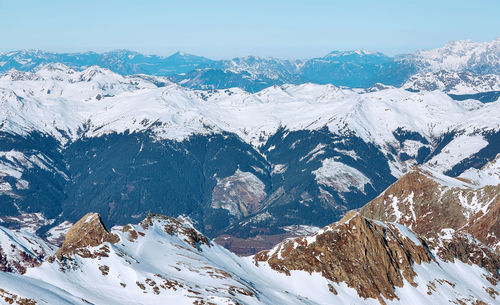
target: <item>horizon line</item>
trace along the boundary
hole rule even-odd
[[[453,43],[460,42],[485,43],[489,43],[500,40],[500,36],[491,40],[483,41],[477,41],[470,39],[450,40],[445,44],[435,48],[421,48],[417,49],[412,52],[406,52],[389,55],[384,52],[363,48],[341,49],[334,49],[319,57],[315,56],[307,57],[284,58],[276,56],[264,56],[248,54],[249,55],[228,57],[217,59],[212,59],[210,56],[198,55],[193,52],[187,52],[180,49],[168,55],[161,55],[157,53],[149,52],[142,52],[127,48],[117,48],[104,51],[85,50],[77,51],[52,51],[47,49],[37,48],[30,48],[12,49],[8,51],[0,51],[0,56],[10,54],[8,53],[27,52],[37,52],[55,54],[61,54],[71,55],[91,53],[99,55],[103,55],[111,53],[123,52],[123,51],[145,56],[155,56],[163,59],[171,57],[178,54],[182,56],[192,56],[206,59],[214,61],[238,59],[241,58],[247,58],[251,57],[263,59],[271,59],[286,60],[290,61],[320,58],[324,57],[335,52],[346,53],[350,52],[363,51],[374,54],[380,54],[389,57],[398,57],[412,54],[421,51],[437,49]]]

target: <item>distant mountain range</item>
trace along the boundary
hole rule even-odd
[[[179,52],[167,57],[148,55],[126,50],[119,50],[103,53],[88,52],[82,53],[54,53],[37,50],[29,50],[17,51],[0,54],[0,72],[12,69],[23,71],[32,71],[39,65],[50,63],[60,63],[77,70],[82,70],[94,65],[97,65],[123,75],[144,74],[160,76],[167,76],[173,81],[193,89],[221,89],[238,87],[250,92],[256,92],[272,85],[312,83],[362,88],[367,88],[379,83],[395,86],[400,86],[416,73],[433,72],[444,70],[451,72],[460,72],[467,71],[475,75],[500,74],[500,38],[489,42],[478,43],[470,41],[456,41],[434,50],[418,51],[413,54],[391,57],[380,53],[363,50],[345,51],[334,51],[322,57],[303,60],[285,60],[273,58],[262,58],[254,56],[241,57],[228,60],[215,60]]]
[[[452,94],[460,95],[463,94],[475,94],[485,92],[500,91],[500,74],[490,74],[475,76],[470,71],[456,72],[442,71],[434,72],[420,73],[412,76],[404,83],[402,87],[410,90],[427,91],[432,91],[437,90]]]

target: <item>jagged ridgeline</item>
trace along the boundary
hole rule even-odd
[[[421,50],[414,53],[391,57],[378,52],[371,52],[366,50],[334,51],[322,57],[303,60],[286,60],[253,56],[234,58],[230,60],[213,60],[199,56],[179,52],[167,57],[148,55],[126,50],[117,50],[100,54],[95,52],[75,53],[54,53],[37,50],[29,50],[0,53],[0,72],[6,72],[12,69],[23,71],[32,71],[40,65],[55,63],[60,63],[78,70],[83,70],[91,66],[100,66],[122,75],[132,75],[139,74],[164,76],[186,87],[194,89],[224,89],[238,87],[250,92],[256,92],[273,85],[313,83],[360,88],[378,87],[382,84],[421,90],[432,90],[439,89],[448,93],[469,94],[475,91],[498,91],[498,82],[494,82],[500,72],[499,38],[489,42],[455,41],[433,50]],[[165,80],[158,80],[156,84],[165,85]],[[437,73],[432,75],[424,73]]]
[[[138,224],[115,227],[108,231],[97,213],[88,213],[70,228],[60,249],[46,246],[46,242],[27,233],[2,230],[8,238],[0,240],[2,247],[19,239],[29,241],[29,248],[15,248],[7,253],[8,263],[4,266],[25,264],[31,261],[44,261],[24,269],[8,269],[11,273],[0,272],[0,300],[8,303],[27,304],[135,304],[156,304],[164,302],[179,304],[330,304],[338,303],[361,304],[396,304],[412,302],[420,304],[446,304],[450,302],[478,304],[494,304],[498,295],[498,272],[483,269],[454,252],[445,257],[438,256],[426,240],[402,225],[371,220],[363,217],[355,212],[349,212],[343,219],[320,230],[312,236],[287,239],[273,248],[249,257],[238,257],[209,239],[195,229],[189,219],[150,214]],[[472,237],[464,243],[466,250],[475,243]],[[498,262],[498,257],[490,257]]]

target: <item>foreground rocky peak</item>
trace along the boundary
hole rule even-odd
[[[499,295],[499,284],[490,272],[475,265],[446,261],[430,254],[426,242],[399,224],[386,224],[368,219],[355,212],[350,212],[341,221],[325,227],[312,236],[286,240],[271,250],[260,253],[254,257],[239,257],[206,238],[194,228],[190,220],[183,217],[175,218],[150,214],[138,224],[114,227],[108,232],[97,214],[87,214],[70,231],[64,245],[67,252],[59,259],[48,260],[37,267],[27,269],[24,275],[0,272],[0,298],[24,299],[43,304],[100,304],[119,305],[172,303],[179,304],[366,304],[374,305],[385,304],[494,304]],[[465,251],[457,246],[450,255],[456,256]]]
[[[114,243],[118,242],[119,238],[117,235],[111,233],[107,230],[98,213],[88,213],[70,228],[61,247],[56,253],[56,258],[61,259],[64,257],[69,257],[73,254],[77,254],[83,257],[87,257],[91,255],[91,252],[86,248],[91,247],[96,247],[106,242]]]
[[[131,242],[135,242],[139,238],[146,236],[148,230],[153,230],[158,229],[181,240],[186,243],[199,250],[201,245],[211,246],[210,242],[205,236],[195,229],[190,219],[182,217],[175,218],[162,215],[149,213],[146,218],[137,225],[127,225],[120,228],[113,228],[114,233],[109,231],[103,223],[99,214],[95,213],[88,213],[70,228],[61,247],[56,252],[55,257],[61,260],[64,258],[70,258],[74,253],[84,258],[106,256],[109,252],[109,248],[105,243],[115,244],[124,238]],[[99,249],[91,249],[101,246]]]
[[[336,283],[344,282],[350,287],[354,288],[362,298],[378,298],[381,303],[385,303],[381,297],[391,300],[398,297],[395,293],[395,287],[402,287],[405,280],[411,284],[416,285],[413,279],[416,275],[413,269],[413,264],[430,263],[433,259],[432,255],[424,242],[402,227],[394,224],[385,225],[365,218],[355,212],[350,212],[340,221],[324,228],[311,237],[306,237],[287,240],[277,245],[273,250],[260,252],[254,257],[257,262],[268,262],[272,269],[289,274],[293,270],[303,270],[310,273],[319,272],[324,277]],[[332,293],[337,293],[330,284]]]
[[[472,169],[457,178],[447,177],[437,173],[428,168],[418,168],[406,174],[393,184],[382,194],[362,208],[359,212],[364,216],[386,222],[396,222],[408,227],[428,241],[429,245],[442,259],[451,260],[455,258],[484,267],[494,274],[498,274],[500,267],[500,185],[496,181],[500,175],[498,158],[479,170]]]

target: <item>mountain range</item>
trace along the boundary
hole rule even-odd
[[[310,60],[284,60],[249,57],[218,61],[181,53],[166,58],[130,52],[59,54],[35,50],[0,54],[0,197],[0,304],[389,304],[497,304],[500,297],[500,132],[499,39],[486,43],[452,42],[442,48],[393,57],[363,50],[336,52]]]
[[[311,236],[287,239],[270,250],[260,252],[254,256],[239,257],[211,241],[195,229],[189,219],[150,214],[138,224],[129,224],[107,230],[97,213],[86,214],[69,230],[61,247],[56,250],[46,245],[45,241],[23,233],[2,229],[8,240],[2,239],[2,245],[12,244],[12,248],[1,254],[8,259],[0,265],[9,272],[0,272],[0,300],[8,304],[156,304],[160,302],[172,302],[176,304],[328,304],[332,303],[367,304],[404,304],[410,302],[421,304],[494,304],[498,296],[498,256],[471,236],[457,241],[447,235],[433,240],[433,245],[403,225],[367,219],[356,212],[349,212],[338,222],[325,227]],[[30,266],[19,273],[13,272],[13,266]],[[29,243],[25,246],[17,247],[24,237]]]
[[[273,85],[312,83],[367,88],[379,83],[395,86],[401,86],[411,76],[419,72],[436,72],[442,70],[453,72],[470,71],[473,75],[500,74],[500,38],[490,42],[454,41],[440,48],[431,50],[421,50],[409,55],[387,56],[381,53],[363,50],[345,51],[334,51],[322,57],[302,60],[285,60],[273,58],[262,58],[254,56],[241,57],[228,60],[215,60],[179,52],[167,57],[148,55],[126,50],[119,50],[103,53],[88,52],[82,53],[54,53],[37,50],[14,51],[0,54],[0,70],[5,72],[11,69],[31,71],[41,64],[61,63],[77,70],[81,70],[96,65],[123,75],[144,74],[162,76],[166,76],[184,86],[195,89],[220,89],[239,87],[250,92],[256,92]]]
[[[359,208],[375,197],[415,165],[425,164],[446,175],[458,176],[471,167],[479,167],[494,159],[498,151],[500,116],[499,102],[484,103],[473,100],[456,101],[440,91],[411,92],[403,89],[391,88],[367,92],[315,84],[274,86],[253,94],[237,88],[218,90],[192,90],[155,76],[123,76],[96,66],[78,72],[60,63],[37,67],[35,72],[10,71],[0,77],[1,99],[1,150],[0,219],[14,227],[32,223],[33,230],[48,237],[56,225],[68,226],[66,221],[73,223],[90,210],[99,213],[107,225],[127,224],[144,217],[148,211],[169,215],[188,215],[210,238],[223,237],[227,246],[236,238],[253,238],[257,236],[282,236],[290,233],[290,226],[300,225],[320,227],[339,219],[349,210]],[[258,248],[244,250],[254,253]]]

